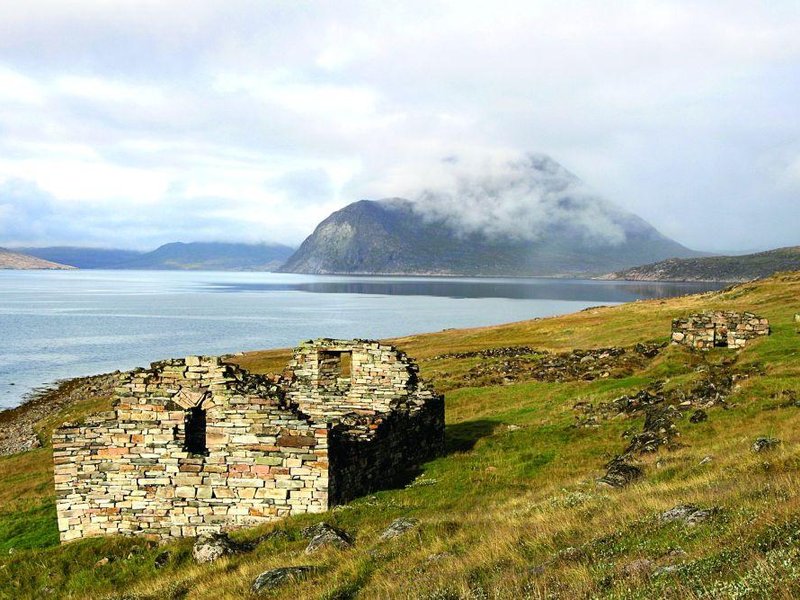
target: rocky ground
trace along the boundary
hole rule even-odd
[[[562,353],[555,353],[526,346],[495,348],[479,351],[439,355],[434,359],[459,359],[482,358],[481,362],[470,369],[461,379],[465,385],[498,385],[530,380],[550,382],[587,381],[603,378],[627,376],[642,368],[659,353],[665,343],[639,343],[630,348],[614,347],[591,349],[577,349]]]
[[[115,373],[71,379],[57,383],[54,387],[36,391],[21,405],[12,409],[0,411],[0,456],[12,454],[40,447],[42,442],[39,432],[41,422],[56,415],[63,410],[80,402],[95,398],[106,398],[111,396],[119,374]]]

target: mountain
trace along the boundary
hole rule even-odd
[[[142,252],[131,250],[60,246],[58,247],[28,248],[17,248],[20,252],[46,260],[74,266],[83,269],[104,269],[113,268],[118,264],[133,260],[142,255]]]
[[[605,275],[601,279],[657,281],[703,281],[740,282],[769,276],[779,271],[800,270],[800,246],[793,246],[742,256],[722,256],[682,259],[671,259],[632,268]]]
[[[238,270],[265,271],[278,269],[294,251],[291,247],[280,245],[207,242],[186,243],[176,242],[163,245],[152,251],[107,268],[122,269],[185,270]]]
[[[74,269],[74,267],[45,260],[36,257],[2,248],[0,248],[0,269],[6,269],[25,270],[30,269],[53,270],[67,270]]]
[[[580,180],[550,158],[542,155],[531,155],[512,163],[499,175],[458,179],[454,192],[428,193],[413,202],[403,199],[361,200],[333,213],[320,224],[282,268],[284,272],[317,273],[454,275],[487,276],[583,276],[603,273],[670,257],[691,257],[699,254],[664,236],[641,218],[584,191]]]

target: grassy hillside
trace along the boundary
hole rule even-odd
[[[376,493],[322,515],[312,515],[234,534],[239,540],[254,540],[270,530],[286,532],[263,540],[252,551],[200,567],[191,562],[191,539],[156,547],[140,539],[93,539],[57,546],[49,447],[0,459],[0,598],[248,598],[251,581],[262,571],[279,566],[310,565],[316,568],[305,579],[284,585],[265,597],[289,599],[404,598],[452,599],[461,598],[790,598],[800,596],[800,341],[792,316],[800,310],[800,273],[789,273],[719,292],[587,310],[573,315],[470,330],[452,330],[394,340],[421,363],[423,374],[446,392],[448,454],[427,464],[407,487]],[[592,361],[578,360],[582,378],[563,382],[532,380],[540,360],[562,361],[555,353],[668,340],[671,317],[706,308],[752,310],[770,319],[774,333],[738,353],[722,348],[706,354],[666,346],[656,355],[589,371]],[[644,471],[640,480],[620,489],[597,487],[606,463],[624,450],[644,427],[645,411],[609,411],[609,401],[644,390],[663,390],[671,405],[685,403],[666,444],[654,453],[635,454],[630,460]],[[356,537],[353,549],[304,555],[301,528],[323,520],[343,528]],[[289,351],[248,353],[236,360],[254,371],[281,369]],[[694,525],[660,519],[659,514],[683,503],[709,510],[709,518]],[[381,542],[378,535],[399,515],[419,519],[420,527],[402,538]],[[719,396],[704,422],[689,422],[701,402]],[[751,445],[760,436],[782,440],[776,448],[756,454]],[[95,398],[71,409],[71,415],[100,408],[107,399]],[[517,347],[516,356],[494,356],[485,349]],[[513,366],[508,384],[496,383],[507,364]],[[43,440],[58,419],[41,424]]]
[[[641,280],[652,281],[708,281],[741,282],[770,276],[775,272],[800,269],[800,245],[740,256],[724,256],[693,258],[674,258],[621,271],[602,277],[604,279]]]

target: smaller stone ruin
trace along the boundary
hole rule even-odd
[[[749,312],[740,313],[731,311],[707,311],[686,317],[674,319],[672,323],[672,343],[685,345],[697,349],[706,350],[716,347],[743,348],[748,340],[761,336],[769,335],[770,329],[768,320]]]

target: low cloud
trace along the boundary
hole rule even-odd
[[[536,240],[549,231],[566,229],[583,236],[586,240],[614,244],[622,243],[625,239],[623,213],[616,207],[592,194],[577,177],[549,157],[539,154],[529,154],[509,160],[485,159],[464,160],[451,155],[441,161],[438,187],[422,191],[414,200],[414,209],[431,221],[444,222],[457,231],[467,234],[479,233],[489,238],[509,238],[523,240]]]

